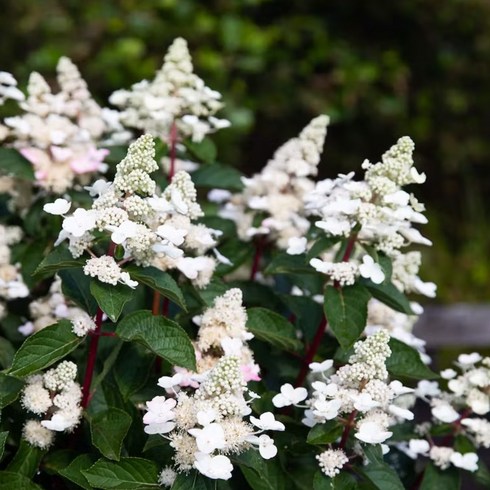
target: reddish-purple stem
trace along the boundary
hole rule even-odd
[[[340,449],[344,449],[345,447],[351,430],[354,425],[354,422],[357,412],[356,410],[353,410],[349,416],[342,435],[341,440],[339,444]]]
[[[258,238],[255,242],[255,250],[250,276],[250,280],[253,281],[255,280],[256,276],[259,271],[260,261],[262,256],[264,245],[263,239],[262,238]]]

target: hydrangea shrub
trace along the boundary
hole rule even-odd
[[[421,247],[432,244],[418,229],[427,221],[424,205],[413,194],[426,177],[414,166],[414,141],[403,136],[374,163],[364,160],[358,172],[317,180],[329,119],[325,114],[312,119],[299,134],[280,147],[257,175],[244,177],[232,166],[217,162],[217,151],[209,135],[231,124],[218,117],[222,98],[195,73],[185,40],[176,39],[154,78],[114,92],[108,100],[113,108],[101,107],[92,97],[76,66],[68,58],[60,58],[56,87],[51,87],[41,75],[33,72],[24,92],[10,73],[0,71],[0,102],[10,114],[0,122],[0,365],[0,487],[38,488],[133,489],[167,487],[177,490],[207,488],[382,490],[459,488],[462,476],[490,486],[490,475],[479,450],[490,447],[490,359],[475,352],[458,356],[453,368],[435,373],[422,340],[413,335],[412,327],[423,310],[418,298],[436,296],[436,285],[420,279]]]

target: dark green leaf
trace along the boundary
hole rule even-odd
[[[383,455],[381,445],[377,444],[374,445],[370,444],[365,444],[367,445],[363,445],[363,449],[366,456],[370,463],[383,463],[384,459],[383,460]]]
[[[7,431],[2,431],[4,432],[0,432],[0,461],[2,460],[4,452],[5,446],[9,432]]]
[[[247,314],[248,314],[247,329],[259,339],[268,342],[281,349],[292,351],[301,350],[302,344],[296,337],[296,332],[294,326],[279,314],[267,309],[258,307],[248,309]]]
[[[174,302],[183,309],[186,310],[186,304],[181,290],[173,278],[167,273],[151,266],[145,268],[134,266],[130,266],[125,269],[130,275],[132,279],[142,283],[159,292],[163,296]]]
[[[63,469],[59,471],[59,474],[70,481],[87,490],[92,490],[93,487],[89,484],[86,478],[82,473],[82,471],[89,469],[94,463],[96,459],[95,455],[87,454],[82,454],[76,458],[67,466]]]
[[[342,434],[344,427],[338,422],[334,420],[331,420],[324,423],[315,425],[309,432],[307,438],[307,443],[315,445],[320,445],[329,444],[335,442]]]
[[[40,278],[49,276],[55,274],[58,270],[84,266],[85,261],[83,258],[74,259],[68,249],[62,246],[59,246],[54,248],[38,266],[33,275]]]
[[[317,271],[306,262],[305,255],[290,255],[286,253],[283,253],[276,255],[265,269],[264,274],[313,274]]]
[[[131,425],[132,421],[131,417],[125,412],[116,408],[109,408],[109,409],[94,416],[90,421],[90,426],[92,441],[93,445],[99,449],[103,456],[109,459],[119,461],[123,442]]]
[[[8,368],[11,364],[15,353],[15,349],[12,344],[8,340],[3,337],[0,337],[0,366],[3,368]]]
[[[34,172],[32,163],[16,150],[11,148],[0,147],[0,173],[26,180],[34,180]]]
[[[360,282],[362,284],[368,289],[372,296],[396,311],[399,311],[408,315],[412,315],[414,314],[410,306],[408,298],[402,293],[391,283],[374,284],[372,281],[365,279],[361,279]]]
[[[474,477],[476,481],[482,485],[484,485],[484,488],[490,488],[490,472],[488,468],[482,460],[480,459],[478,462],[478,470],[475,472]]]
[[[75,268],[68,270],[61,270],[58,274],[62,280],[62,292],[77,304],[81,308],[89,313],[89,315],[94,316],[97,311],[97,303],[90,290],[91,278],[83,273],[82,268]]]
[[[24,382],[18,378],[0,373],[0,410],[16,400],[20,392],[24,385]]]
[[[46,451],[31,445],[23,439],[21,437],[19,447],[15,455],[7,467],[7,471],[8,471],[24,475],[25,477],[32,478],[36,473],[38,471],[39,465]]]
[[[379,463],[370,463],[362,468],[362,472],[375,487],[380,490],[405,490],[405,488],[394,470],[386,463],[381,462]]]
[[[128,315],[118,324],[116,332],[124,341],[136,341],[142,344],[156,354],[164,358],[172,364],[188,368],[193,371],[196,369],[194,348],[189,338],[184,330],[175,322],[161,316],[155,316],[149,311],[137,311]]]
[[[25,376],[50,366],[56,362],[62,359],[76,348],[84,339],[72,333],[72,325],[70,321],[66,320],[62,320],[56,324],[47,327],[37,332],[26,339],[15,355],[9,374],[17,376]]]
[[[61,470],[65,468],[73,461],[76,456],[76,453],[74,449],[61,449],[48,452],[44,457],[42,461],[42,470],[51,475],[58,474]]]
[[[287,484],[284,473],[280,467],[277,459],[264,460],[259,456],[256,450],[250,450],[235,457],[248,483],[253,490],[284,490],[287,486]]]
[[[123,284],[112,285],[100,282],[96,279],[92,279],[90,285],[90,290],[102,311],[104,311],[112,322],[116,322],[121,314],[126,303],[131,300],[134,290]]]
[[[31,479],[21,474],[13,472],[7,471],[0,471],[0,490],[43,490],[41,487],[31,481]]]
[[[460,472],[455,468],[451,467],[445,470],[441,470],[431,463],[428,463],[425,469],[423,479],[419,490],[457,490],[461,488],[460,481]]]
[[[436,379],[438,376],[423,363],[420,356],[420,353],[406,344],[392,337],[389,342],[392,353],[386,362],[386,366],[390,374],[396,377],[401,376],[416,379]]]
[[[217,151],[215,144],[210,138],[205,138],[200,142],[194,142],[188,139],[184,140],[184,143],[188,151],[195,157],[202,162],[206,163],[211,164],[216,161]],[[194,177],[195,172],[193,174],[193,181]],[[214,188],[216,185],[216,179],[215,182]]]
[[[320,470],[315,473],[313,481],[313,490],[354,490],[358,488],[356,480],[354,476],[344,471],[343,471],[338,475],[333,478],[326,477]]]
[[[367,289],[363,286],[359,284],[353,284],[355,285],[338,288],[331,286],[327,286],[325,290],[324,301],[324,310],[330,328],[344,350],[350,348],[363,332],[366,325],[367,315],[367,305],[370,295]]]
[[[118,339],[112,339],[116,342],[109,355],[105,358],[102,369],[98,374],[93,381],[91,390],[95,391],[109,373],[117,360],[119,355],[120,351],[125,344]]]
[[[210,165],[202,165],[199,169],[192,173],[192,179],[196,186],[197,187],[214,188],[218,186],[223,189],[227,189],[233,191],[241,191],[243,188],[243,184],[241,180],[242,175],[239,171],[232,167],[218,164],[214,164]]]
[[[82,470],[82,474],[86,477],[90,485],[95,488],[106,489],[133,490],[151,488],[156,488],[159,486],[157,482],[158,476],[158,466],[152,461],[140,458],[123,458],[118,462],[112,462],[101,459],[87,470]]]
[[[323,236],[318,238],[312,246],[308,251],[306,255],[306,260],[308,261],[320,255],[324,251],[330,249],[334,245],[340,241],[340,237],[333,237]]]
[[[224,490],[230,488],[227,482],[222,480],[213,480],[206,477],[195,471],[193,471],[189,474],[179,473],[170,490]]]

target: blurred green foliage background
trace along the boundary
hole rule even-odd
[[[428,183],[415,191],[428,205],[430,224],[425,229],[435,246],[425,254],[424,279],[437,281],[441,301],[486,301],[490,295],[489,223],[490,165],[490,3],[486,0],[404,0],[400,1],[302,0],[2,0],[0,18],[0,66],[12,72],[24,85],[31,70],[38,70],[49,78],[60,55],[68,55],[78,64],[93,94],[103,103],[112,91],[153,75],[171,41],[179,35],[188,39],[197,72],[211,87],[223,92],[227,108],[223,113],[235,125],[214,138],[220,149],[220,159],[250,173],[261,168],[277,146],[297,133],[315,114],[328,113],[332,119],[321,169],[322,177],[359,168],[365,157],[375,161],[399,136],[408,134],[416,141],[416,166],[428,174]]]

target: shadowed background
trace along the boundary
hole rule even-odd
[[[188,40],[197,73],[213,88],[223,93],[227,108],[220,114],[230,119],[234,127],[213,137],[218,146],[220,160],[240,168],[246,174],[259,170],[278,146],[297,133],[315,114],[328,113],[332,119],[320,172],[321,178],[356,169],[360,176],[360,164],[366,157],[375,162],[401,135],[410,135],[416,143],[416,167],[428,175],[428,182],[414,191],[427,204],[430,223],[424,230],[435,246],[426,252],[422,278],[439,283],[439,302],[487,301],[490,291],[489,226],[488,221],[490,186],[490,3],[485,0],[414,0],[402,2],[358,2],[342,0],[204,0],[122,0],[116,1],[82,0],[4,0],[0,17],[0,68],[14,73],[24,87],[30,70],[38,70],[49,79],[53,77],[55,65],[60,55],[70,56],[79,67],[95,97],[104,105],[110,92],[154,75],[171,40],[180,35]]]

